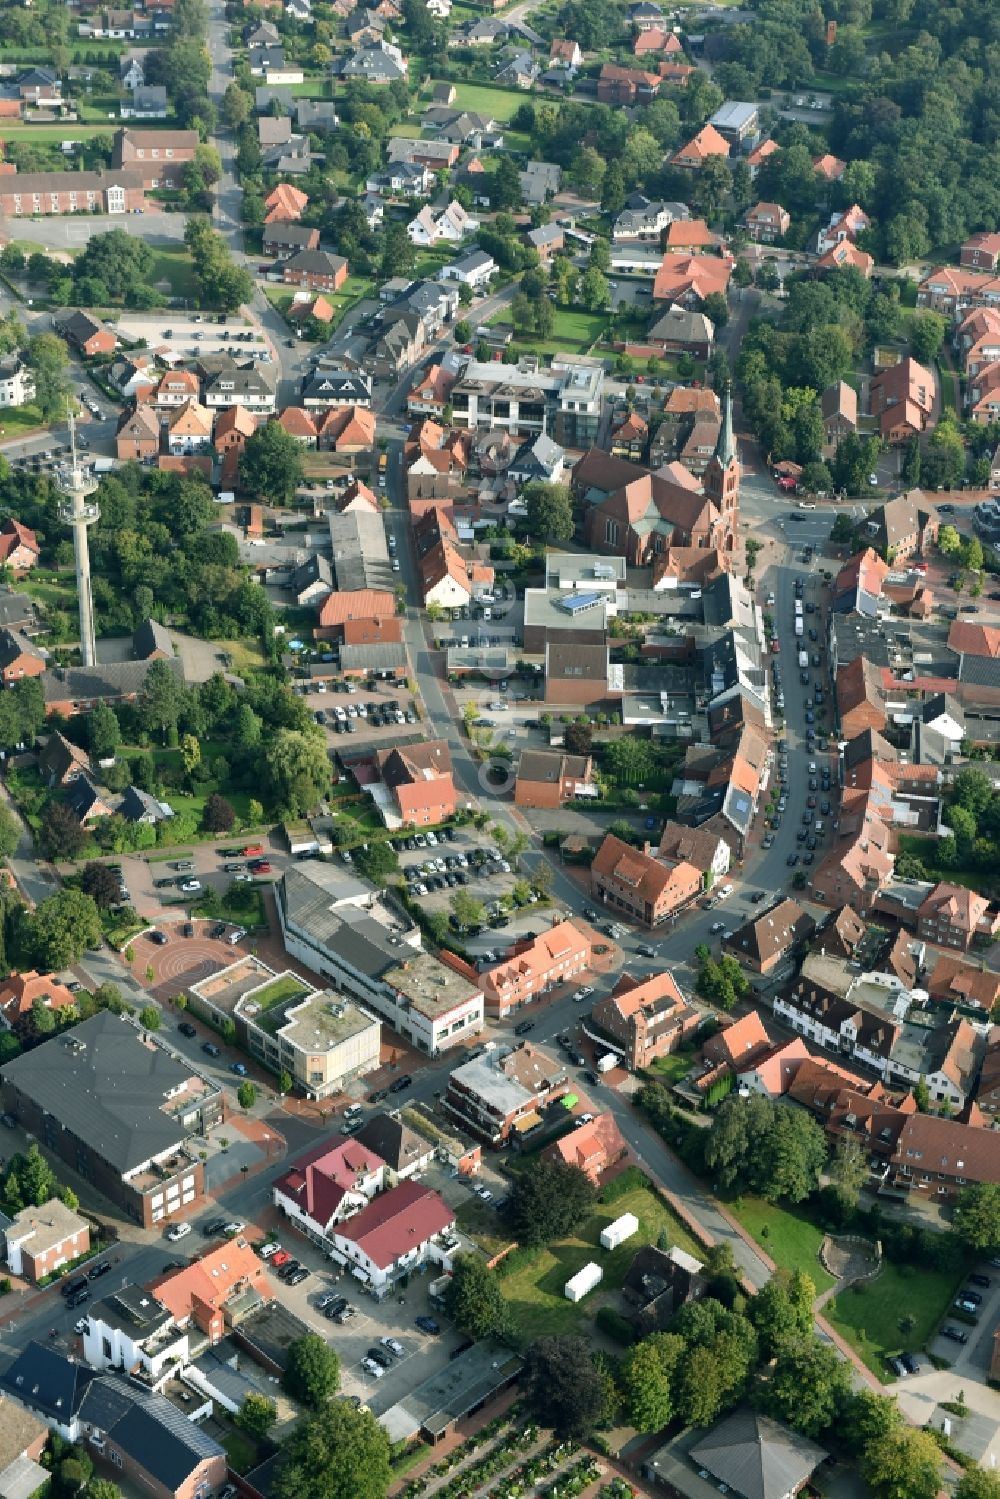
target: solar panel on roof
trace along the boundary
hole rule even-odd
[[[602,602],[602,595],[594,593],[574,595],[560,600],[559,605],[567,612],[574,616],[598,605]]]

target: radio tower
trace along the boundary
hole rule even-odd
[[[77,586],[78,590],[81,649],[83,665],[89,667],[97,664],[88,536],[88,528],[99,520],[99,506],[88,498],[99,485],[93,474],[80,468],[75,438],[75,415],[71,410],[68,419],[71,447],[71,467],[68,475],[59,485],[63,500],[59,508],[60,518],[73,532]]]

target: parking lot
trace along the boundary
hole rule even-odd
[[[241,929],[233,924],[195,919],[172,926],[152,927],[131,942],[134,955],[132,969],[137,975],[153,974],[145,986],[161,1001],[167,1000],[236,961],[244,953],[239,944],[227,940]],[[184,935],[190,927],[191,935]]]
[[[238,316],[229,316],[224,325],[211,315],[185,314],[172,310],[164,313],[148,314],[125,312],[118,320],[117,328],[128,340],[144,340],[150,348],[170,347],[176,355],[187,358],[201,354],[230,353],[233,357],[254,358],[267,363],[271,357],[270,348],[263,334],[255,329],[251,330]]]
[[[928,1345],[928,1352],[936,1358],[947,1360],[955,1372],[966,1371],[971,1379],[982,1380],[990,1371],[997,1325],[1000,1320],[1000,1263],[985,1261],[975,1266],[966,1279],[955,1300],[968,1296],[979,1299],[968,1304],[976,1309],[968,1313],[976,1318],[975,1326],[955,1315],[958,1308],[952,1306],[942,1321],[941,1329]],[[944,1336],[943,1329],[948,1329],[950,1336]]]
[[[393,679],[374,682],[339,681],[298,687],[315,719],[341,747],[353,749],[373,739],[382,742],[386,736],[395,737],[414,733],[418,724],[413,698],[404,684]]]

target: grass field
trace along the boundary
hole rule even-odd
[[[823,1238],[822,1232],[806,1218],[757,1198],[743,1197],[727,1203],[729,1209],[779,1267],[792,1271],[801,1270],[811,1277],[819,1293],[833,1286],[836,1280],[823,1268],[818,1258],[818,1250]]]
[[[0,141],[23,141],[57,143],[63,140],[87,140],[98,134],[108,133],[116,128],[113,121],[105,121],[103,125],[64,121],[38,125],[26,125],[16,121],[5,121],[0,127]]]
[[[520,91],[497,88],[488,85],[471,83],[454,80],[456,89],[455,108],[487,114],[502,123],[511,119],[521,104],[525,103],[528,96]]]
[[[607,327],[607,320],[604,314],[562,309],[557,309],[552,333],[544,338],[537,338],[528,333],[515,332],[514,342],[519,345],[543,347],[547,350],[575,353],[586,352],[603,337]],[[490,326],[511,326],[509,311],[504,309],[490,319]]]
[[[40,411],[33,405],[5,408],[0,413],[0,438],[10,439],[22,437],[41,429],[43,424]]]
[[[686,1055],[681,1055],[674,1053],[656,1058],[650,1065],[648,1069],[655,1077],[659,1081],[665,1085],[670,1086],[682,1079],[691,1070],[692,1058]]]
[[[667,1231],[671,1244],[696,1255],[704,1253],[680,1222],[650,1189],[639,1187],[607,1206],[599,1205],[582,1226],[579,1233],[542,1250],[535,1260],[500,1280],[503,1292],[511,1307],[516,1331],[525,1338],[576,1331],[582,1319],[592,1317],[601,1303],[601,1293],[619,1289],[637,1248],[642,1244],[655,1243],[662,1229]],[[590,1260],[597,1260],[605,1274],[598,1290],[579,1304],[564,1299],[564,1283]],[[638,1233],[614,1251],[603,1250],[599,1242],[600,1232],[611,1222],[628,1211],[636,1215],[640,1225]]]
[[[150,284],[155,286],[162,282],[168,283],[171,296],[194,299],[199,292],[190,253],[185,249],[170,249],[150,246],[153,258],[153,262],[149,275]]]
[[[220,652],[226,652],[232,663],[231,669],[239,674],[251,670],[261,670],[266,663],[262,648],[253,641],[243,641],[226,640],[213,642]],[[221,746],[218,753],[225,753]]]
[[[52,575],[48,581],[29,576],[18,584],[18,591],[25,593],[47,609],[53,609],[75,611],[78,604],[78,597],[74,581],[69,577],[62,579]]]
[[[942,405],[944,410],[954,415],[961,415],[958,397],[958,383],[955,373],[946,367],[942,362],[938,361],[937,366],[942,388]]]
[[[938,845],[936,839],[902,834],[899,838],[900,851],[911,854],[923,862],[927,870],[928,878],[945,880],[972,889],[989,889],[994,882],[988,871],[938,866],[936,859]]]
[[[827,1305],[825,1315],[833,1326],[856,1350],[870,1369],[882,1380],[893,1378],[885,1364],[885,1358],[901,1351],[917,1351],[924,1346],[945,1314],[961,1281],[954,1273],[923,1269],[907,1274],[913,1268],[886,1263],[880,1276],[866,1288],[848,1289]],[[904,1334],[900,1322],[911,1317],[912,1324]]]

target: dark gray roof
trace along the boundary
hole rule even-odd
[[[1000,687],[1000,658],[993,658],[985,656],[962,655],[959,670],[959,680],[966,684],[993,688]]]
[[[863,656],[875,666],[888,666],[890,661],[888,644],[885,637],[885,628],[881,623],[860,615],[837,615],[832,616],[832,628],[835,639],[837,666],[847,665],[859,655]]]
[[[139,1388],[112,1374],[100,1374],[86,1389],[79,1414],[86,1423],[103,1431],[111,1441],[172,1493],[180,1489],[203,1461],[223,1454],[223,1450],[216,1441],[162,1396]]]
[[[302,399],[328,399],[332,402],[349,402],[353,404],[370,403],[372,387],[371,377],[360,373],[344,371],[321,371],[303,380]]]
[[[947,714],[962,728],[965,724],[965,716],[963,708],[956,697],[949,693],[942,692],[933,695],[926,699],[922,706],[921,713],[921,718],[924,724],[930,724],[941,715]]]
[[[42,1343],[33,1340],[12,1361],[0,1377],[0,1388],[24,1404],[54,1422],[70,1424],[80,1405],[86,1388],[96,1377],[96,1372]]]
[[[142,691],[151,663],[142,661],[103,664],[92,667],[54,668],[44,672],[41,679],[46,702],[108,700],[134,696]],[[179,658],[174,657],[163,663],[179,682],[183,682],[183,667]]]
[[[34,620],[34,608],[31,597],[8,588],[0,588],[0,628],[17,628]]]
[[[263,113],[269,109],[272,102],[277,100],[290,114],[295,107],[296,101],[289,86],[260,86],[255,91],[255,108],[258,113]]]
[[[296,107],[296,120],[300,130],[334,129],[339,122],[333,102],[302,99],[298,99]]]
[[[43,653],[32,642],[29,638],[20,632],[4,628],[0,630],[0,667],[5,667],[12,664],[22,656],[27,656],[41,660],[45,659]]]
[[[132,822],[137,822],[150,817],[156,822],[165,820],[168,815],[161,803],[149,793],[132,785],[125,790],[116,810],[119,815]]]
[[[407,1126],[398,1116],[383,1112],[372,1116],[354,1138],[381,1157],[394,1171],[402,1171],[433,1151],[434,1147],[423,1137]]]
[[[162,651],[168,656],[173,656],[173,644],[171,636],[166,627],[154,619],[148,618],[142,622],[133,634],[133,650],[137,659],[144,660],[157,651]]]
[[[383,670],[396,669],[406,665],[406,652],[403,644],[383,643],[370,643],[368,644],[342,645],[340,649],[340,664],[343,670],[358,670],[366,668]]]
[[[154,1295],[143,1287],[129,1283],[95,1304],[90,1315],[110,1326],[128,1332],[133,1338],[140,1339],[149,1336],[172,1321],[172,1315]]]
[[[4,1065],[1,1076],[122,1174],[180,1144],[187,1132],[182,1123],[162,1111],[169,1093],[191,1077],[191,1068],[179,1064],[158,1046],[144,1044],[133,1026],[109,1012],[102,1012]]]
[[[102,803],[102,797],[94,784],[87,775],[81,774],[70,786],[67,794],[66,805],[81,821],[97,805]]]
[[[276,244],[290,247],[297,246],[306,247],[315,231],[309,226],[298,224],[277,223],[272,225],[265,226],[263,232],[263,243],[268,244]]]
[[[291,579],[291,590],[299,594],[317,581],[333,590],[333,578],[331,562],[325,557],[314,553],[293,571]]]
[[[282,264],[284,269],[313,274],[334,275],[348,263],[343,257],[326,251],[303,249]]]
[[[798,1489],[828,1454],[799,1434],[769,1418],[747,1409],[740,1409],[713,1428],[691,1451],[691,1458],[745,1499],[783,1499]]]

